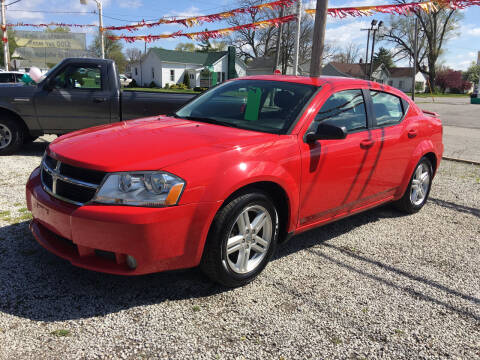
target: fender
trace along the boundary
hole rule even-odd
[[[41,130],[41,128],[37,118],[35,114],[35,110],[33,110],[33,115],[29,115],[21,114],[21,113],[17,108],[17,107],[10,103],[4,101],[0,101],[0,111],[4,110],[5,111],[10,112],[17,116],[24,124],[28,131],[31,133],[36,130]]]
[[[437,154],[436,149],[434,145],[430,139],[423,139],[417,146],[412,154],[411,159],[407,167],[400,186],[395,194],[395,198],[398,199],[402,197],[410,181],[410,179],[416,166],[422,157],[426,154],[430,152],[434,153],[437,159],[437,165],[439,161]]]

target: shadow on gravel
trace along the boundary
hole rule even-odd
[[[330,262],[365,277],[402,291],[408,295],[421,300],[428,301],[446,308],[463,316],[469,317],[479,321],[480,316],[468,310],[457,307],[449,303],[415,290],[410,285],[402,285],[402,282],[396,282],[368,272],[361,268],[357,268],[349,264],[345,263],[322,252],[321,248],[311,249],[315,245],[321,245],[337,251],[356,260],[367,264],[376,266],[386,272],[390,272],[408,279],[444,292],[449,295],[455,296],[467,301],[469,301],[476,305],[480,305],[480,299],[460,292],[445,286],[435,281],[416,275],[410,273],[388,264],[358,254],[351,250],[339,247],[325,242],[348,232],[354,228],[386,218],[408,216],[398,211],[392,207],[387,205],[324,226],[296,236],[290,241],[282,247],[277,252],[276,258],[280,258],[302,250],[305,250]],[[436,200],[444,203],[453,204],[441,200],[433,199],[433,202],[437,204]],[[286,291],[290,291],[289,286],[284,286]]]
[[[457,204],[452,202],[446,201],[443,200],[430,197],[429,201],[434,203],[437,205],[460,212],[474,215],[475,216],[480,218],[480,209]]]
[[[20,150],[13,155],[28,156],[36,156],[41,157],[46,149],[50,143],[51,142],[49,142],[43,139],[41,138],[30,144],[24,144]]]

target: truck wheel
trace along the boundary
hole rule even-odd
[[[16,121],[7,115],[3,115],[0,119],[0,155],[8,155],[13,153],[20,149],[23,143],[24,134],[21,125]]]
[[[250,282],[264,269],[275,250],[278,237],[278,215],[274,204],[265,193],[256,191],[240,195],[221,208],[215,217],[206,242],[200,267],[205,274],[215,281],[227,287],[235,287],[244,285]]]
[[[393,203],[396,208],[407,213],[412,214],[418,211],[423,207],[427,200],[430,192],[433,175],[432,165],[429,159],[424,156],[417,165],[411,178],[408,186],[402,198]]]

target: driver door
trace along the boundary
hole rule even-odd
[[[314,143],[308,143],[300,141],[302,164],[302,185],[300,193],[299,227],[306,227],[346,215],[362,206],[368,199],[372,191],[369,180],[375,161],[378,145],[375,138],[370,131],[364,89],[350,89],[333,93],[325,102],[316,115],[306,132],[316,131],[317,125],[323,121],[347,129],[347,135],[345,139],[326,140],[319,140]]]
[[[106,72],[105,66],[85,63],[79,63],[77,64],[70,64],[54,75],[49,89],[44,89],[38,92],[34,99],[35,104],[39,121],[43,129],[62,133],[102,124],[109,123],[111,116],[110,112],[111,100],[111,94],[106,87],[107,81],[102,77]]]

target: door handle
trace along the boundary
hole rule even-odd
[[[417,131],[416,129],[412,129],[408,131],[408,136],[409,138],[413,138],[417,136]]]
[[[374,142],[373,140],[369,139],[365,139],[360,142],[360,147],[363,149],[368,149],[373,146]]]
[[[93,100],[93,102],[97,103],[106,102],[107,100],[107,98],[103,97],[94,97]]]

